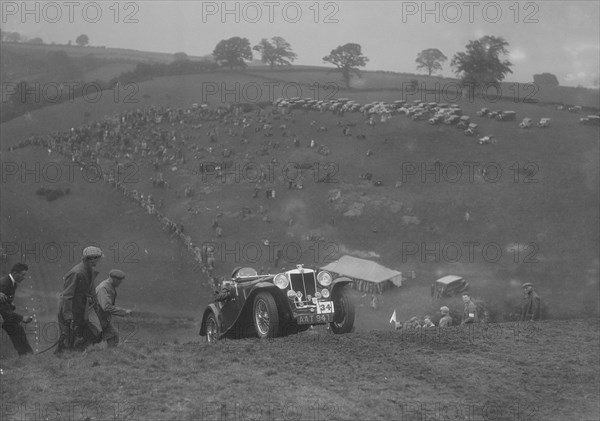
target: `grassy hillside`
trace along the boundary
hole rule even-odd
[[[126,71],[130,70],[139,62],[169,63],[173,61],[173,54],[152,52],[115,48],[95,47],[91,46],[85,47],[74,45],[41,45],[35,44],[2,42],[0,50],[2,51],[2,75],[3,81],[10,81],[27,80],[27,76],[31,77],[41,72],[35,68],[40,66],[40,62],[49,53],[63,51],[74,61],[83,65],[84,69],[84,81],[93,81],[97,79],[107,81]],[[103,73],[99,73],[98,68],[106,67]],[[52,80],[47,77],[43,80]],[[66,80],[58,80],[62,82]]]
[[[589,277],[597,268],[597,241],[598,129],[577,124],[578,115],[529,104],[510,104],[520,117],[551,117],[553,126],[550,130],[522,130],[513,122],[504,123],[473,117],[480,125],[482,134],[496,135],[497,145],[481,146],[452,127],[430,125],[399,116],[384,125],[366,126],[360,114],[347,114],[342,118],[315,112],[296,112],[287,132],[297,134],[304,147],[295,148],[282,137],[280,149],[272,149],[266,157],[255,156],[264,139],[260,133],[252,135],[248,144],[240,144],[239,138],[221,136],[213,156],[202,154],[194,161],[191,150],[186,168],[166,172],[166,178],[176,186],[193,186],[198,194],[190,200],[174,200],[174,192],[164,192],[164,200],[173,218],[185,224],[193,238],[205,241],[216,238],[209,227],[218,207],[226,216],[222,222],[227,242],[236,241],[246,244],[268,237],[281,243],[299,240],[303,233],[320,234],[335,245],[335,251],[354,250],[379,253],[383,263],[404,271],[417,270],[424,286],[439,273],[456,272],[505,288],[512,282],[533,280],[548,286],[547,297],[551,305],[563,306],[560,295],[566,279],[577,284],[597,286]],[[262,83],[249,75],[216,74],[156,79],[139,85],[135,104],[116,103],[107,95],[94,105],[79,100],[72,104],[61,104],[2,125],[3,147],[29,135],[68,129],[83,122],[97,120],[132,107],[141,108],[147,105],[185,107],[205,99],[215,107],[223,102],[220,93],[207,97],[207,85],[232,87],[236,83]],[[313,174],[308,175],[305,189],[288,191],[283,178],[274,182],[279,195],[276,201],[252,200],[252,185],[248,183],[224,183],[218,179],[204,180],[193,173],[201,162],[221,160],[224,148],[234,150],[234,162],[243,165],[247,154],[253,156],[250,161],[260,163],[277,159],[281,164],[297,162],[320,162],[322,172],[331,161],[335,166],[338,184],[315,183]],[[402,243],[462,244],[467,241],[498,244],[505,251],[500,263],[486,262],[481,253],[470,263],[465,256],[457,262],[422,260],[421,255],[407,256],[402,254]],[[407,178],[405,165],[432,168],[436,158],[451,171],[455,163],[465,172],[457,183],[444,178],[438,181],[429,175],[423,183],[420,172]],[[272,223],[241,225],[235,215],[243,205],[249,205],[255,213],[261,204],[275,216]],[[503,169],[498,183],[487,182],[475,173],[470,180],[465,162]],[[396,99],[396,94],[377,91],[358,91],[343,94],[362,102]],[[524,255],[516,257],[505,249],[515,243],[533,243],[535,262],[524,262]],[[191,146],[209,146],[206,130],[180,126],[180,133],[194,139]],[[337,122],[355,124],[354,134],[365,134],[366,140],[344,137],[336,126]],[[466,114],[474,116],[476,110],[484,106],[497,109],[495,105],[476,100],[460,102]],[[329,147],[332,153],[326,158],[305,147],[310,139]],[[142,165],[140,189],[148,192],[154,171]],[[357,177],[364,172],[371,172],[384,186],[375,188]],[[355,203],[366,204],[365,211],[358,217],[342,216]],[[341,189],[342,203],[328,204],[327,197],[332,189]],[[401,216],[418,216],[420,226],[402,224]],[[473,215],[470,224],[464,224],[463,215],[467,209]],[[191,207],[206,209],[195,216],[186,211]],[[322,251],[315,264],[321,263],[331,249]],[[389,207],[394,201],[402,204],[400,212]],[[394,184],[405,176],[407,180],[399,190]],[[228,272],[235,262],[226,262],[222,275]],[[291,217],[301,224],[290,228],[287,224]],[[524,166],[534,169],[536,175],[528,177]],[[320,126],[326,127],[328,132],[318,132]],[[269,99],[265,88],[262,99]],[[328,224],[332,217],[336,226]],[[228,127],[221,125],[222,134]]]
[[[267,156],[258,153],[268,140],[260,133],[250,132],[247,145],[225,134],[230,126],[218,124],[221,135],[216,145],[209,142],[206,128],[162,124],[162,128],[190,138],[186,148],[187,164],[161,169],[174,190],[153,190],[149,178],[157,176],[148,159],[140,161],[138,189],[165,201],[165,213],[185,226],[195,243],[216,241],[222,251],[216,274],[224,276],[244,261],[243,246],[260,245],[262,255],[251,265],[274,270],[272,258],[261,244],[265,239],[290,247],[286,264],[319,265],[341,254],[378,255],[381,263],[404,272],[415,271],[418,278],[407,283],[416,292],[408,301],[402,288],[385,299],[385,310],[401,306],[403,318],[423,312],[429,306],[428,287],[434,279],[450,272],[468,277],[478,295],[495,302],[496,310],[509,313],[519,304],[521,282],[535,281],[552,318],[599,312],[595,294],[598,290],[598,160],[598,129],[577,124],[578,115],[530,104],[510,104],[520,117],[552,118],[552,129],[521,130],[515,122],[498,122],[475,116],[475,111],[484,106],[499,109],[494,105],[477,100],[460,104],[481,128],[482,134],[496,135],[498,144],[482,146],[453,127],[433,126],[398,115],[387,123],[369,127],[360,114],[346,114],[343,118],[326,113],[296,111],[291,121],[274,121],[276,127],[285,122],[289,133],[299,136],[301,147],[296,148],[276,130],[279,148],[268,148]],[[213,107],[223,103],[220,93],[206,97],[207,86],[232,87],[237,83],[262,83],[248,75],[214,73],[201,76],[162,78],[139,84],[136,104],[116,103],[108,96],[93,104],[80,100],[48,108],[2,125],[3,148],[29,135],[63,130],[132,108],[155,106],[187,107],[206,98]],[[202,162],[222,162],[224,149],[233,151],[233,162],[239,169],[248,164],[269,164],[274,158],[282,169],[286,164],[318,162],[320,173],[335,172],[335,183],[316,183],[314,171],[304,174],[304,190],[289,190],[283,173],[271,182],[277,191],[277,200],[266,200],[263,190],[258,199],[252,199],[254,184],[245,179],[225,181],[217,176],[203,177],[197,172]],[[360,102],[397,99],[393,92],[363,91],[346,93]],[[467,165],[503,171],[496,182],[485,181],[477,170],[470,177]],[[421,168],[433,169],[436,158],[448,173],[421,177]],[[332,151],[325,157],[306,147],[312,138]],[[217,215],[225,235],[219,240],[210,226]],[[482,248],[487,245],[502,252],[499,260],[489,259]],[[358,177],[367,171],[383,184],[378,188]],[[343,136],[337,123],[354,124],[352,137]],[[192,198],[178,197],[187,185],[196,191]],[[342,198],[333,204],[328,201],[330,193],[339,189]],[[253,212],[248,220],[242,220],[240,212],[244,205]],[[457,183],[451,180],[456,166],[463,172]],[[403,217],[418,217],[419,225],[405,223]],[[358,216],[343,216],[357,206],[362,209]],[[462,256],[453,259],[453,245],[458,244]],[[307,234],[323,238],[322,244],[306,239]],[[292,246],[301,246],[301,256],[292,256]],[[440,252],[427,256],[427,247],[439,247]],[[407,165],[419,169],[415,175],[407,174]],[[271,222],[262,222],[261,206]],[[466,244],[477,244],[472,257]],[[468,224],[463,220],[466,210],[472,215]],[[225,251],[241,247],[238,252],[227,256]],[[364,325],[377,326],[384,317]],[[417,253],[409,253],[408,247],[418,247]],[[265,88],[262,99],[269,99]],[[214,146],[212,154],[205,149]],[[366,139],[355,138],[361,133]]]
[[[74,419],[103,420],[117,418],[121,420],[216,420],[231,419],[290,420],[381,420],[398,419],[414,421],[426,419],[511,420],[593,420],[599,416],[598,319],[558,322],[543,322],[532,325],[494,325],[484,329],[432,332],[427,336],[389,331],[377,331],[336,336],[323,331],[309,332],[273,341],[229,340],[210,345],[202,342],[164,343],[133,341],[111,351],[98,346],[85,353],[59,359],[49,354],[2,362],[2,384],[3,420],[21,420],[25,416],[48,417],[69,414]]]

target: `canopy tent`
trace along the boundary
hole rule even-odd
[[[402,273],[385,267],[375,262],[346,255],[339,259],[321,268],[322,269],[339,275],[348,277],[354,280],[354,287],[361,291],[371,293],[380,293],[394,285],[399,287],[402,283]]]

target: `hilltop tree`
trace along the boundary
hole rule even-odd
[[[342,74],[347,88],[350,88],[350,79],[353,72],[356,76],[361,77],[358,67],[364,67],[369,60],[367,57],[362,55],[361,46],[355,43],[347,43],[332,50],[328,56],[323,57],[322,61],[334,64]]]
[[[559,82],[557,78],[554,74],[548,73],[543,73],[541,74],[534,74],[533,77],[534,83],[538,85],[553,86],[559,86]]]
[[[276,65],[290,65],[298,56],[291,50],[291,46],[283,37],[275,36],[270,41],[265,38],[262,39],[259,44],[253,47],[252,49],[261,53],[261,59],[263,63],[269,63],[271,70]]]
[[[3,33],[3,37],[2,39],[8,42],[22,42],[24,41],[24,37],[22,37],[20,33],[16,32],[5,32]]]
[[[418,70],[423,69],[427,69],[429,77],[433,72],[437,70],[441,71],[442,67],[441,63],[445,62],[447,58],[439,49],[433,48],[429,48],[421,51],[417,56],[416,61]]]
[[[181,61],[189,61],[189,56],[184,52],[178,52],[173,54],[175,63],[176,62]]]
[[[502,54],[507,55],[509,51],[505,48],[510,44],[501,37],[485,36],[477,40],[469,42],[466,47],[466,52],[462,52],[456,53],[452,59],[451,64],[455,72],[461,79],[464,84],[469,84],[474,92],[475,85],[488,84],[496,84],[504,80],[507,73],[512,73],[510,67],[513,64],[506,60],[501,61],[499,57]]]
[[[81,46],[85,46],[89,44],[89,38],[86,34],[82,34],[78,36],[75,41],[77,45]]]
[[[33,38],[29,40],[28,39],[28,43],[33,44],[44,44],[43,39],[39,37],[35,37],[37,38]]]
[[[214,49],[213,54],[215,61],[222,66],[228,66],[231,70],[235,67],[244,68],[246,67],[246,61],[251,61],[253,57],[249,40],[247,38],[233,37],[226,40],[221,40]]]

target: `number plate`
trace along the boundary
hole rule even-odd
[[[296,320],[298,324],[312,324],[325,323],[329,323],[334,321],[333,313],[328,313],[324,314],[317,314],[299,315]]]
[[[332,300],[327,302],[318,302],[317,305],[317,314],[323,314],[332,313],[334,312],[334,308]]]

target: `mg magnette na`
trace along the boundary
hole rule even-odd
[[[353,280],[343,277],[334,279],[328,271],[317,271],[297,265],[295,269],[276,274],[258,274],[254,268],[236,268],[233,272],[230,280],[224,281],[213,302],[208,305],[203,314],[200,332],[200,336],[206,336],[208,343],[225,337],[234,338],[254,336],[261,338],[273,338],[306,330],[315,325],[329,325],[329,329],[336,334],[350,333],[353,327],[355,310],[348,289]]]

